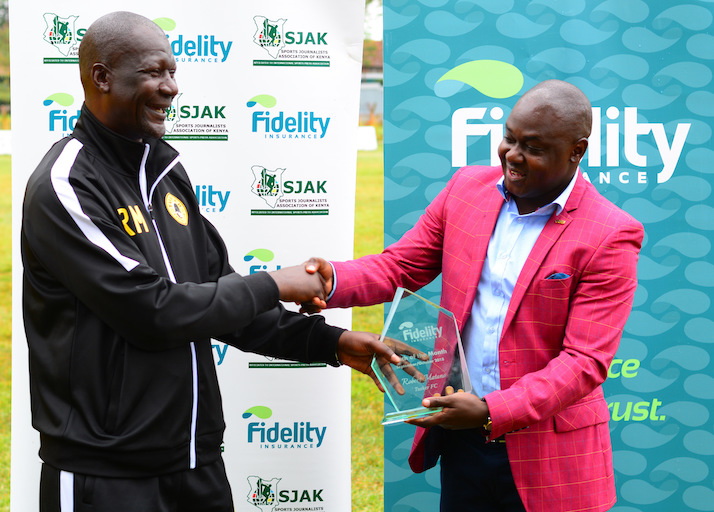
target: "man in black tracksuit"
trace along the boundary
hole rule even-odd
[[[343,362],[368,374],[372,352],[395,362],[398,358],[372,334],[350,332],[325,324],[321,317],[308,317],[285,311],[278,301],[323,301],[324,287],[319,274],[308,274],[302,266],[242,277],[231,269],[224,243],[214,227],[201,214],[192,187],[176,151],[163,140],[165,114],[178,90],[174,79],[175,59],[162,29],[147,19],[131,13],[114,13],[99,19],[87,30],[80,47],[80,70],[86,101],[73,135],[54,144],[28,182],[23,211],[22,234],[24,322],[29,346],[33,426],[41,433],[41,510],[46,511],[89,510],[100,511],[234,511],[220,451],[224,426],[221,403],[210,338],[215,338],[240,349],[304,362],[319,361],[335,366]]]

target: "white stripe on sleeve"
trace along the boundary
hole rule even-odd
[[[67,144],[53,166],[51,172],[51,178],[54,189],[61,203],[89,241],[104,250],[129,272],[139,265],[138,261],[123,255],[106,236],[83,211],[78,198],[69,180],[70,171],[83,145],[76,139],[72,139]]]

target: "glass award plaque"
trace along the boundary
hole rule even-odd
[[[385,391],[385,414],[381,424],[387,425],[440,412],[441,408],[426,408],[422,406],[423,398],[445,393],[446,386],[452,386],[455,390],[472,391],[459,332],[455,318],[451,312],[410,291],[400,287],[397,290],[389,311],[380,339],[389,345],[403,359],[400,365],[386,365],[383,369],[374,358],[371,366]]]

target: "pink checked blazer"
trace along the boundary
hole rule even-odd
[[[601,386],[617,347],[632,305],[636,284],[636,265],[643,237],[643,225],[602,197],[580,174],[563,211],[548,221],[531,252],[516,283],[499,344],[501,390],[486,396],[493,424],[492,437],[507,434],[507,450],[517,488],[528,511],[598,511],[610,509],[616,501],[608,421],[609,413]],[[501,168],[475,166],[461,168],[426,210],[415,226],[382,253],[347,262],[334,262],[338,282],[329,307],[363,306],[390,301],[398,285],[416,291],[442,273],[441,305],[455,314],[461,330],[469,316],[490,239],[503,199],[494,186],[502,174]],[[431,430],[418,428],[408,462],[416,473],[434,466],[439,456],[438,442],[426,442]],[[571,276],[564,279],[545,279],[558,272]]]

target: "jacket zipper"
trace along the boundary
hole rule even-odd
[[[139,184],[142,197],[145,207],[149,214],[156,233],[164,262],[170,279],[173,283],[177,282],[154,215],[151,201],[156,187],[166,174],[178,163],[179,157],[177,156],[164,170],[148,190],[148,179],[145,167],[148,157],[150,149],[150,145],[146,144],[139,171]],[[198,401],[198,373],[196,349],[194,341],[189,344],[192,367],[192,407],[190,427],[189,462],[189,469],[195,469],[197,464],[196,445],[196,436]]]

